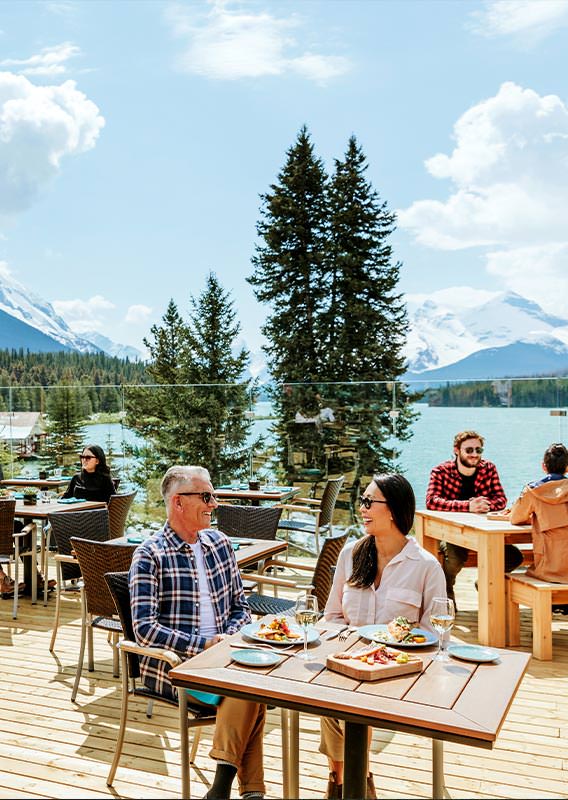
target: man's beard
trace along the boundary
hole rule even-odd
[[[472,464],[464,462],[462,458],[460,453],[458,453],[457,456],[458,461],[464,468],[469,469],[476,469],[478,466],[481,459],[476,459],[476,460],[475,464]]]

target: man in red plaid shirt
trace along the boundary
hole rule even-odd
[[[482,459],[484,440],[482,436],[474,431],[462,431],[454,437],[454,459],[442,463],[432,469],[426,496],[426,507],[432,510],[472,512],[482,514],[503,509],[506,505],[506,498],[495,465],[488,461]],[[442,541],[440,548],[444,555],[443,567],[446,578],[448,596],[455,601],[454,592],[455,579],[468,557],[468,549]],[[512,545],[505,545],[505,571],[509,572],[519,566],[523,559],[522,553]]]

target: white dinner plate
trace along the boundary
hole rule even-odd
[[[459,659],[479,663],[485,663],[494,661],[499,658],[499,653],[493,649],[488,647],[473,645],[453,644],[448,647],[448,653],[452,656]]]
[[[278,640],[268,639],[265,637],[257,635],[260,628],[260,622],[253,622],[243,626],[240,630],[241,634],[255,641],[266,643],[277,646],[280,645],[299,644],[303,644],[303,630],[297,625],[290,620],[288,624],[291,631],[298,634],[300,638],[296,639],[287,639]],[[319,631],[312,627],[308,627],[307,636],[308,644],[319,639]]]
[[[232,660],[242,665],[264,667],[274,665],[280,663],[284,656],[276,652],[247,649],[242,649],[231,653]]]
[[[433,632],[423,629],[417,627],[412,629],[413,634],[420,635],[425,637],[425,641],[409,643],[394,641],[388,632],[387,624],[373,624],[360,627],[357,631],[360,635],[368,640],[397,647],[412,648],[418,648],[431,646],[438,643],[438,638]]]

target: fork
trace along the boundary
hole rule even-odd
[[[357,630],[357,626],[351,626],[339,634],[338,639],[338,641],[344,642],[345,641],[349,638],[349,636]]]

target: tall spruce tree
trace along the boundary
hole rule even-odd
[[[322,374],[322,343],[317,331],[317,322],[323,307],[325,292],[325,265],[327,241],[325,198],[326,174],[321,160],[317,158],[307,128],[303,125],[293,146],[288,150],[285,164],[278,176],[278,182],[271,185],[269,192],[261,196],[262,205],[257,230],[259,238],[252,261],[255,272],[248,278],[258,300],[270,305],[271,312],[262,330],[267,339],[266,350],[269,370],[276,381],[288,384],[318,381]],[[294,416],[299,409],[307,413],[317,407],[313,386],[291,388],[285,393],[272,390],[271,396],[279,421],[276,427],[278,455],[287,464],[290,436],[294,434]]]
[[[256,228],[261,240],[252,259],[254,274],[249,278],[258,300],[270,305],[270,313],[263,331],[267,338],[268,367],[280,387],[271,393],[278,419],[275,429],[280,457],[288,467],[288,478],[296,477],[295,463],[324,470],[330,466],[329,454],[341,450],[356,450],[351,461],[356,467],[352,483],[356,492],[361,475],[393,467],[392,434],[396,418],[396,435],[402,439],[407,437],[411,416],[406,407],[392,411],[392,383],[405,372],[402,352],[406,331],[406,310],[397,289],[400,264],[394,261],[389,241],[396,219],[365,178],[366,159],[354,136],[350,139],[344,159],[336,161],[334,174],[328,182],[322,162],[316,157],[307,129],[303,126],[272,191],[262,197],[261,218]],[[334,429],[317,416],[323,404],[336,409],[338,423]],[[407,396],[401,389],[397,396],[404,406]],[[391,386],[379,388],[380,381],[391,381]],[[305,424],[305,420],[316,417],[316,424]],[[368,382],[354,387],[346,382]]]
[[[214,274],[209,273],[204,291],[196,298],[190,297],[190,314],[187,323],[183,320],[173,299],[169,304],[161,325],[152,325],[150,338],[143,340],[151,355],[148,373],[155,387],[130,389],[126,395],[127,424],[142,434],[154,450],[145,452],[145,462],[153,464],[158,475],[173,464],[201,464],[209,469],[215,483],[238,473],[244,474],[249,458],[247,439],[251,423],[245,414],[249,406],[250,381],[242,381],[242,375],[248,359],[248,352],[243,348],[234,356],[232,347],[240,328],[229,292],[224,291]]]
[[[328,251],[329,304],[319,320],[319,330],[327,360],[327,374],[333,374],[335,381],[366,382],[385,381],[391,384],[348,386],[338,387],[339,405],[366,410],[365,428],[367,444],[359,449],[359,469],[362,474],[392,468],[392,443],[388,442],[393,429],[393,400],[392,383],[401,377],[405,370],[403,350],[407,332],[406,307],[397,290],[401,264],[394,261],[389,240],[395,228],[395,214],[389,211],[386,202],[382,202],[365,175],[369,165],[356,137],[351,136],[343,160],[335,160],[335,168],[328,185],[329,244]],[[398,383],[396,390],[396,434],[399,439],[407,439],[413,417],[408,403],[409,397],[405,387]]]
[[[87,416],[85,409],[87,400],[85,390],[74,382],[73,375],[69,372],[65,375],[61,386],[51,388],[47,394],[47,415],[46,436],[42,445],[41,454],[42,463],[46,468],[63,467],[72,472],[79,464],[78,455],[85,441],[84,422]]]

